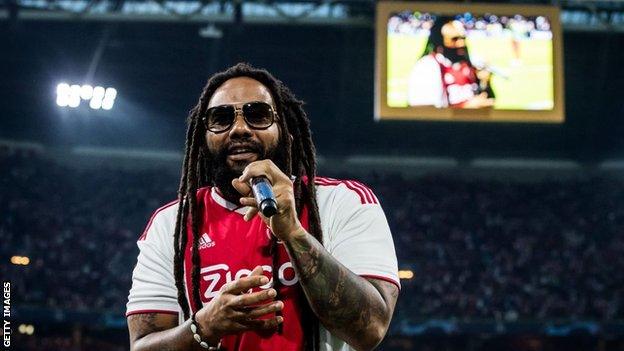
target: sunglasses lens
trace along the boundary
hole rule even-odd
[[[234,119],[235,115],[235,110],[233,106],[218,106],[209,109],[207,113],[207,124],[206,128],[211,131],[216,132],[222,131],[228,129],[231,125]]]
[[[250,126],[254,128],[261,129],[267,128],[271,126],[273,122],[273,109],[269,104],[260,102],[255,102],[251,103],[248,103],[243,106],[243,113],[247,122]]]
[[[243,116],[247,124],[254,129],[267,129],[274,123],[274,113],[273,108],[269,104],[261,102],[252,102],[243,105],[242,110]],[[231,128],[237,115],[236,108],[232,105],[222,105],[208,109],[204,121],[206,129],[215,133],[223,132]]]

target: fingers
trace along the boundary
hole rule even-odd
[[[249,196],[252,192],[251,188],[248,182],[242,181],[238,178],[234,178],[231,183],[234,188],[241,194],[244,196]]]
[[[283,316],[276,316],[271,318],[265,319],[254,319],[243,322],[239,322],[249,327],[248,328],[256,330],[272,330],[277,328],[283,321]]]
[[[251,220],[259,211],[257,207],[252,207],[245,213],[244,218],[244,220],[247,221]]]
[[[264,176],[268,179],[271,184],[274,184],[270,164],[273,163],[269,160],[263,160],[259,161],[253,162],[246,166],[246,167],[243,171],[242,175],[237,179],[242,182],[247,183],[254,177],[260,176]]]
[[[276,316],[284,307],[284,302],[274,300],[278,292],[271,288],[254,292],[245,293],[257,287],[269,286],[269,279],[264,275],[263,266],[256,266],[249,275],[228,283],[221,287],[220,294],[201,310],[202,314],[197,315],[203,326],[211,330],[217,335],[228,335],[248,330],[258,330],[271,331],[276,329],[283,321],[283,316]],[[210,326],[206,326],[206,320],[210,320]]]
[[[261,276],[263,274],[263,270],[262,266],[256,266],[252,271],[249,276]]]
[[[228,306],[232,308],[241,308],[259,303],[268,300],[272,300],[276,295],[275,289],[268,289],[257,292],[248,294],[238,295],[233,298],[228,302]]]
[[[243,277],[235,281],[226,284],[222,286],[221,291],[223,293],[227,293],[237,295],[241,293],[246,292],[250,289],[264,285],[270,282],[268,278],[257,271],[258,269],[262,270],[262,267],[256,267],[251,273],[257,272],[256,273],[246,277]]]
[[[286,175],[269,159],[255,161],[246,166],[242,174],[238,179],[242,182],[247,183],[254,177],[265,176],[273,186],[276,186],[278,182],[286,181],[290,181],[290,178]]]
[[[225,329],[229,331],[228,335],[229,334],[242,332],[250,330],[262,330],[266,331],[273,330],[277,329],[282,322],[283,324],[283,316],[275,316],[270,318],[264,319],[252,319],[244,318],[236,321],[232,320],[227,323],[227,327]]]
[[[250,310],[250,311],[245,314],[247,318],[255,319],[268,314],[278,312],[282,310],[285,304],[281,301],[276,301],[271,303],[259,306]]]
[[[277,329],[282,322],[283,324],[283,316],[275,316],[270,318],[264,319],[243,319],[236,321],[231,321],[229,324],[227,329],[235,333],[242,332],[250,330],[259,330],[268,331]]]
[[[257,202],[255,198],[253,197],[241,197],[239,200],[240,204],[244,206],[250,206],[255,207],[257,206]]]
[[[255,215],[259,213],[259,209],[257,207],[257,203],[255,198],[251,197],[243,197],[239,199],[239,201],[241,205],[250,207],[247,211],[244,216],[244,220],[247,221],[251,220]]]
[[[247,211],[244,216],[244,220],[247,221],[251,220],[255,215],[259,213],[259,211],[255,198],[251,197],[243,197],[238,200],[241,204],[241,205],[250,207]]]

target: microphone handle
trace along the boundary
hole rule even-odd
[[[272,216],[277,213],[277,203],[274,194],[272,190],[272,185],[266,177],[261,176],[259,177],[255,177],[251,179],[251,185],[253,193],[260,211],[264,216],[268,218]]]

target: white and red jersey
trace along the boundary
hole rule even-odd
[[[317,177],[315,181],[324,246],[331,255],[354,273],[365,277],[386,280],[400,287],[395,249],[386,218],[377,198],[369,188],[356,181]],[[258,215],[248,223],[242,219],[247,208],[229,202],[222,197],[216,188],[205,187],[198,190],[198,205],[203,217],[199,232],[200,276],[200,296],[203,304],[207,304],[217,293],[223,284],[250,274],[251,270],[260,264],[264,269],[264,274],[272,280],[264,288],[270,288],[275,275],[272,271],[272,256],[269,249],[271,232]],[[151,312],[177,314],[183,323],[181,309],[178,303],[173,271],[174,245],[174,232],[178,205],[176,201],[157,209],[137,243],[140,250],[127,305],[126,315]],[[278,245],[278,273],[280,297],[284,303],[283,315],[284,321],[281,333],[264,334],[248,332],[223,338],[223,346],[230,350],[301,350],[303,343],[299,297],[302,291],[290,259],[283,245]],[[321,350],[334,351],[353,350],[345,342],[334,336],[321,326]],[[198,310],[190,297],[192,234],[189,227],[189,237],[185,252],[185,293],[193,311]],[[308,228],[307,211],[304,207],[300,220],[304,228]]]
[[[452,107],[463,107],[464,104],[475,97],[478,86],[478,81],[475,68],[471,65],[469,61],[464,60],[453,63],[441,54],[437,54],[433,56],[439,64],[443,85],[447,95],[449,105]]]
[[[417,61],[413,68],[408,81],[408,95],[407,97],[409,106],[421,106],[432,105],[439,108],[444,107],[455,107],[459,108],[464,107],[464,104],[476,96],[478,85],[478,80],[476,74],[476,70],[468,61],[452,62],[440,53],[433,53],[422,57]]]

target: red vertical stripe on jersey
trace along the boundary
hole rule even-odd
[[[344,182],[349,186],[350,184],[351,188],[354,188],[359,189],[364,195],[364,196],[366,199],[366,203],[372,203],[372,197],[369,191],[365,188],[360,187],[358,184],[353,181],[348,180]]]
[[[346,181],[342,181],[334,180],[330,178],[326,179],[317,179],[315,183],[322,185],[336,186],[342,184],[343,184],[348,188],[353,191],[357,193],[360,199],[360,202],[363,204],[369,203],[369,199],[366,196],[364,190],[358,188]]]
[[[368,187],[359,181],[352,180],[350,181],[358,185],[362,188],[364,189],[370,194],[371,200],[373,203],[378,204],[379,202],[377,198],[374,194],[372,190]]]
[[[319,185],[336,186],[340,184],[344,184],[348,188],[353,191],[357,193],[360,198],[361,204],[378,204],[378,200],[370,188],[359,182],[352,180],[339,180],[331,178],[321,177],[315,177],[315,183]]]

